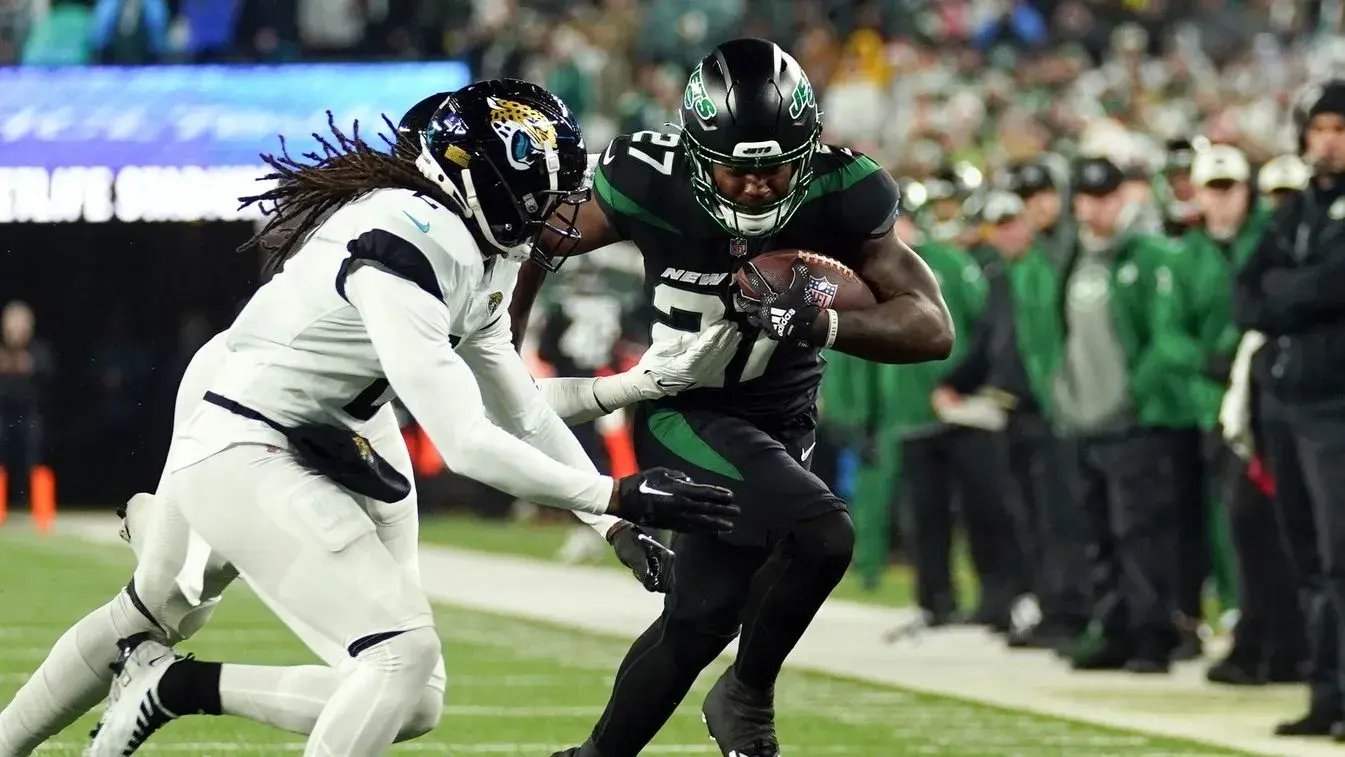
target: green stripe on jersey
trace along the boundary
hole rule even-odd
[[[665,448],[678,457],[697,467],[742,482],[743,477],[739,469],[726,459],[697,434],[681,413],[673,410],[660,410],[651,414],[648,419],[648,425],[652,434]]]
[[[867,156],[857,155],[854,160],[827,173],[816,176],[811,183],[804,199],[805,203],[826,195],[846,190],[861,180],[876,172],[883,170],[881,166]]]
[[[616,212],[631,218],[662,229],[681,234],[681,231],[649,211],[611,185],[603,170],[595,172],[594,181],[594,189],[604,202]]]

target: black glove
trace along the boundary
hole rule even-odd
[[[792,267],[793,274],[790,285],[784,292],[775,292],[750,262],[745,267],[745,273],[754,290],[762,293],[760,300],[745,296],[740,291],[736,291],[734,297],[735,308],[746,316],[750,324],[763,330],[770,339],[792,343],[804,347],[809,346],[809,337],[814,323],[823,310],[814,303],[807,286],[812,274],[804,263],[796,261]]]
[[[652,468],[621,479],[618,488],[618,510],[609,512],[632,523],[657,530],[666,529],[682,532],[718,532],[731,530],[740,511],[733,503],[733,493],[726,488],[693,482],[686,474],[664,468]]]
[[[639,582],[650,592],[667,593],[671,581],[674,552],[663,545],[639,527],[629,524],[623,524],[618,526],[608,539],[620,561],[631,570]]]

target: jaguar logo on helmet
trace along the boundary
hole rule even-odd
[[[520,171],[531,166],[538,155],[548,148],[557,149],[557,135],[555,127],[545,115],[528,105],[504,98],[489,97],[485,100],[490,110],[490,126],[506,147],[505,155],[510,165]]]

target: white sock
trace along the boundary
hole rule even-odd
[[[262,666],[223,664],[220,676],[220,701],[223,714],[241,717],[296,733],[311,734],[323,710],[346,678],[339,670],[324,666]],[[423,686],[420,699],[396,735],[397,742],[427,734],[436,725],[443,710],[443,692]]]
[[[141,632],[150,632],[161,638],[162,632],[135,608],[124,590],[113,600],[85,616],[58,639],[48,656],[0,714],[0,757],[26,756],[45,741],[59,733],[106,698],[112,678],[111,665],[118,655],[117,640]]]

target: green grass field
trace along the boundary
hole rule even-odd
[[[553,559],[568,538],[577,522],[568,516],[524,523],[510,523],[467,516],[448,515],[426,518],[421,525],[421,541],[457,548],[546,559]],[[834,598],[893,607],[905,607],[913,604],[913,577],[907,566],[891,566],[886,570],[878,589],[866,591],[855,572],[851,572],[833,594]],[[978,591],[977,584],[962,550],[955,550],[955,578],[963,610],[974,610]],[[614,560],[599,560],[598,564],[620,569],[621,565]]]
[[[549,755],[582,739],[601,710],[613,671],[629,640],[597,636],[442,606],[437,615],[449,672],[446,715],[437,731],[422,740],[394,748],[393,753]],[[996,709],[971,703],[810,674],[787,672],[782,678],[778,703],[781,734],[791,755],[851,754],[872,757],[913,757],[917,755],[992,757],[1231,755],[1235,752]],[[7,702],[29,671],[38,665],[57,636],[87,610],[103,602],[125,582],[131,563],[128,549],[89,544],[64,537],[40,537],[12,527],[0,529],[0,702]],[[277,664],[313,662],[310,656],[241,585],[233,590],[210,627],[183,648],[202,658]],[[230,718],[198,718],[173,723],[153,739],[144,751],[204,756],[231,753],[280,754],[301,750],[301,738]],[[711,680],[705,676],[647,754],[715,754],[698,719],[699,702]],[[40,754],[78,755],[94,717],[85,717]]]

